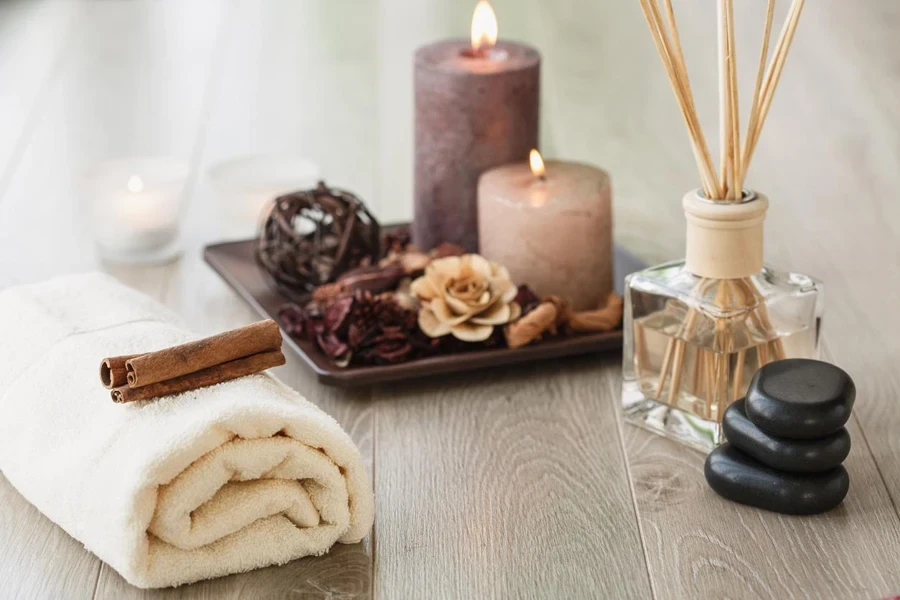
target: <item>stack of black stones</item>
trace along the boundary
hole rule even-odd
[[[717,493],[733,501],[785,514],[813,514],[830,510],[842,502],[849,489],[849,476],[842,463],[850,451],[850,437],[844,426],[850,416],[855,397],[855,386],[848,374],[836,366],[824,362],[804,359],[789,359],[770,363],[761,368],[754,377],[745,398],[732,404],[723,415],[723,430],[728,442],[715,449],[706,460],[705,475],[709,484]]]

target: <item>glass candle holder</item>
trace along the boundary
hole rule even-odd
[[[743,397],[755,371],[768,362],[792,357],[818,358],[824,293],[820,281],[802,274],[779,271],[762,264],[762,224],[768,203],[766,197],[748,191],[741,203],[710,202],[694,191],[684,199],[688,226],[687,258],[634,273],[626,280],[622,404],[627,421],[706,452],[725,440],[720,426],[723,413],[732,402]]]
[[[100,257],[106,261],[130,264],[155,264],[169,261],[177,257],[180,251],[178,238],[183,190],[189,168],[185,162],[168,158],[129,158],[111,160],[98,164],[85,174],[82,189],[94,238]]]
[[[217,196],[222,202],[223,213],[229,218],[234,235],[256,235],[262,217],[276,197],[286,194],[315,187],[320,175],[319,167],[307,159],[296,156],[264,155],[251,155],[232,158],[216,164],[207,171],[208,178]]]

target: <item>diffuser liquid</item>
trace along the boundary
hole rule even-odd
[[[700,279],[685,271],[680,263],[671,263],[635,274],[629,278],[626,291],[625,337],[622,399],[626,420],[699,449],[708,450],[723,441],[720,424],[723,412],[734,400],[743,397],[754,374],[762,364],[787,357],[817,357],[821,314],[821,288],[819,283],[807,277],[764,269],[758,276],[739,280],[716,280]]]

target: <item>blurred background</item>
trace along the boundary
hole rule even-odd
[[[467,37],[474,2],[469,0],[0,0],[0,286],[98,266],[78,192],[79,177],[92,163],[122,156],[174,156],[189,164],[182,221],[184,260],[174,271],[191,273],[204,244],[242,236],[248,226],[224,217],[220,196],[209,183],[207,169],[230,156],[273,152],[309,158],[329,183],[354,191],[367,202],[383,223],[412,218],[413,139],[412,54],[419,45],[450,36]],[[683,222],[680,207],[682,193],[699,185],[689,142],[637,0],[494,0],[501,38],[532,43],[543,54],[541,149],[546,157],[581,160],[606,168],[615,182],[616,239],[652,264],[682,254]],[[898,159],[897,53],[879,51],[894,46],[900,10],[892,3],[808,2],[748,182],[773,197],[767,251],[777,259],[783,251],[786,228],[822,200],[889,188]],[[712,0],[682,0],[675,3],[695,95],[714,148],[716,136],[715,15]],[[765,2],[736,0],[741,97],[749,98],[757,61]],[[828,167],[838,161],[861,176],[852,181]],[[799,194],[820,197],[805,208],[791,202]],[[816,274],[816,264],[789,265]],[[786,11],[788,2],[779,2],[777,25]],[[874,190],[858,189],[856,181],[870,182]]]

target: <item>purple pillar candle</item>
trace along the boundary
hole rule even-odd
[[[415,55],[415,192],[413,240],[424,251],[444,242],[457,244],[469,252],[478,252],[477,186],[479,177],[484,171],[502,164],[525,161],[531,149],[538,147],[539,93],[540,56],[536,50],[523,44],[501,41],[485,50],[474,50],[472,42],[464,40],[447,40],[420,48]]]

